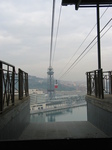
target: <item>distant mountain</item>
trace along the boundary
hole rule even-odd
[[[46,92],[47,88],[47,79],[41,78],[34,76],[29,75],[29,89],[32,89],[45,90]],[[58,81],[58,88],[55,90],[60,91],[69,91],[76,90],[76,86],[73,86],[75,85],[71,82],[63,81]]]
[[[29,74],[29,88],[32,89],[37,89],[42,90],[45,89],[43,90],[47,89],[47,79],[41,78],[34,76],[30,76]]]

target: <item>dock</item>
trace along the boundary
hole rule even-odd
[[[86,106],[87,104],[88,103],[84,102],[79,104],[73,104],[75,105],[71,104],[73,105],[68,105],[56,107],[43,109],[37,110],[32,110],[31,109],[30,114],[41,113],[52,111],[54,111],[64,109],[76,107],[82,106]]]

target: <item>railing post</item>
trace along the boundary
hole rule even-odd
[[[89,73],[88,72],[86,73],[87,77],[87,95],[90,95],[90,91],[89,80]]]
[[[17,83],[19,83],[18,85],[19,87],[18,86],[19,94],[19,99],[21,100],[23,97],[23,71],[20,69],[18,69],[19,82]]]
[[[25,73],[25,95],[28,96],[29,95],[28,86],[28,75],[29,74]]]
[[[10,90],[9,92],[10,88],[10,84],[9,86],[10,82],[10,76],[9,69],[9,65],[7,65],[7,69],[6,78],[6,83],[9,83],[7,84],[6,85],[6,93],[8,94],[5,94],[9,96],[6,96],[6,100],[7,106],[9,106],[10,100]]]
[[[15,101],[15,95],[14,97],[15,89],[15,67],[13,67],[12,78],[12,105],[14,105]]]
[[[101,69],[101,87],[102,99],[104,99],[104,93],[103,80],[103,69]]]
[[[94,75],[95,87],[95,95],[97,98],[98,93],[98,89],[97,86],[98,88],[97,83],[97,78],[96,71],[94,71]]]
[[[98,80],[99,86],[98,84],[99,90],[99,98],[102,98],[103,100],[104,96],[103,85],[103,76],[102,69],[101,69],[99,70],[98,71],[98,78],[99,82]]]
[[[110,79],[111,77],[110,82],[110,94],[112,94],[112,71],[110,74]]]
[[[89,83],[88,76],[88,72],[86,73],[87,83],[87,95],[89,95],[89,90],[88,81]]]
[[[92,92],[91,85],[91,73],[89,71],[89,90],[90,96]]]
[[[99,69],[98,71],[98,87],[99,93],[98,94],[98,98],[101,98],[101,73]]]
[[[112,72],[110,70],[109,73],[109,94],[112,94]]]
[[[2,113],[3,109],[3,73],[2,66],[2,62],[0,60],[0,113]]]

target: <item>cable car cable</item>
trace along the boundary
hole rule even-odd
[[[70,69],[74,69],[72,68],[74,67],[82,60],[84,56],[86,56],[89,51],[98,43],[96,41],[90,48],[81,58],[82,59],[78,59],[80,60]],[[103,36],[109,31],[112,26],[112,24],[104,33],[101,37],[101,40]],[[69,71],[68,74],[70,71],[69,69]]]
[[[53,0],[53,4],[52,15],[52,19],[51,32],[51,36],[50,49],[50,57],[49,66],[51,67],[52,54],[52,50],[53,40],[53,35],[54,25],[54,21],[55,7],[55,0]]]
[[[76,54],[84,43],[91,33],[96,26],[98,24],[96,23],[93,27],[85,38],[76,51],[70,59],[66,64],[59,74],[60,75],[67,66],[71,61]],[[104,15],[108,9],[109,8],[108,6],[102,14],[100,18],[101,19]]]
[[[54,52],[53,54],[52,65],[54,61],[54,58],[56,47],[58,34],[60,22],[61,13],[62,9],[62,5],[60,3],[60,8],[58,21],[56,33],[56,35],[54,47]]]
[[[67,70],[59,79],[63,77],[73,66],[79,59],[90,46],[95,40],[97,37],[97,35],[90,43],[83,51],[72,64]],[[101,33],[112,20],[112,17],[102,29],[100,32]]]

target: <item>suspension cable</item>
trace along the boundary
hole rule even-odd
[[[56,47],[58,34],[59,29],[60,19],[61,15],[62,5],[60,3],[60,8],[58,21],[56,33],[55,43],[54,46],[54,50],[53,54],[52,65],[54,61],[54,58]]]
[[[70,69],[72,69],[84,58],[87,54],[97,43],[97,40],[90,48],[78,61],[79,62],[75,62],[77,63],[73,65],[75,66],[71,66],[73,67]],[[111,27],[112,29],[112,24],[103,34],[100,38],[101,40],[105,34],[110,30]],[[67,74],[71,71],[69,69],[69,72]],[[66,74],[65,73],[65,75],[66,75]]]
[[[70,59],[66,64],[59,74],[60,76],[63,71],[71,61],[76,54],[84,43],[87,39],[95,27],[96,27],[97,23],[96,23],[90,31],[85,38],[76,51]],[[107,7],[102,14],[100,18],[101,19],[104,15],[108,9],[110,7]]]
[[[63,72],[63,74],[59,79],[61,78],[68,73],[69,70],[72,69],[72,68],[79,59],[90,46],[95,40],[97,37],[97,35],[90,43],[83,51],[78,57],[67,70],[64,74]],[[102,29],[100,32],[101,33],[112,20],[112,17]]]
[[[52,15],[52,19],[51,32],[51,36],[50,49],[50,57],[49,66],[51,67],[52,54],[52,50],[53,40],[53,36],[54,24],[54,20],[55,6],[55,0],[53,0],[53,4]]]

